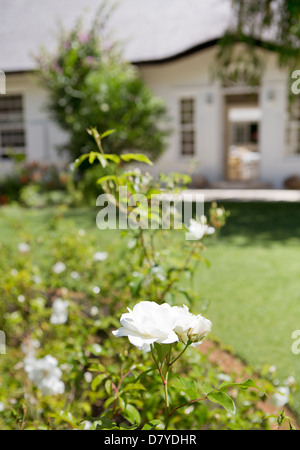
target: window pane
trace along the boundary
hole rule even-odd
[[[194,155],[194,98],[185,98],[180,100],[180,109],[181,141],[181,154],[188,155]]]
[[[4,96],[0,96],[0,154],[3,157],[8,157],[10,152],[18,153],[21,149],[24,153],[25,141],[25,133],[23,121],[23,100],[21,95],[6,95]]]

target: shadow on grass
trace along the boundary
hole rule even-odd
[[[236,244],[245,245],[249,245],[257,243],[267,245],[272,243],[285,241],[300,244],[300,203],[268,202],[221,202],[225,209],[230,212],[230,216],[225,227],[220,232],[220,237],[228,241],[235,240]],[[210,205],[206,205],[205,209],[206,213]]]

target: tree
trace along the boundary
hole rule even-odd
[[[123,150],[142,151],[148,154],[154,161],[165,150],[165,139],[168,134],[166,109],[162,101],[154,96],[149,88],[142,80],[137,68],[132,66],[129,62],[124,61],[118,43],[110,41],[107,32],[107,20],[111,12],[104,3],[87,32],[83,30],[81,18],[77,21],[73,29],[67,33],[61,26],[56,54],[52,55],[43,49],[37,59],[39,66],[42,84],[48,92],[48,99],[47,108],[53,118],[70,136],[68,142],[60,149],[68,152],[73,160],[77,157],[94,149],[94,141],[86,132],[87,128],[96,127],[103,131],[115,128],[116,132],[110,135],[107,142],[109,151],[120,154]]]
[[[233,12],[233,22],[221,40],[218,55],[218,74],[225,84],[229,82],[247,81],[248,84],[258,84],[264,67],[264,62],[259,52],[259,47],[277,53],[279,65],[288,66],[292,72],[300,61],[300,0],[263,0],[259,1],[253,0],[231,0]],[[235,48],[237,42],[242,44],[239,51]]]

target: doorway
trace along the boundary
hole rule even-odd
[[[257,181],[259,178],[260,160],[261,158],[259,144],[259,137],[261,117],[261,110],[259,106],[257,94],[247,94],[243,95],[228,95],[225,97],[226,101],[225,114],[225,169],[226,179],[230,181]]]

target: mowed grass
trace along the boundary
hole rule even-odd
[[[199,310],[205,302],[207,306],[205,314],[213,323],[213,335],[220,339],[223,344],[231,346],[238,355],[255,368],[259,370],[266,365],[276,366],[279,384],[292,374],[300,385],[300,356],[292,353],[292,331],[300,329],[300,203],[222,203],[230,213],[230,217],[225,227],[216,238],[208,239],[206,256],[211,264],[209,268],[202,263],[197,270],[194,285],[199,295]],[[0,241],[17,245],[22,235],[43,235],[47,232],[49,223],[58,212],[56,209],[27,210],[16,207],[0,208]],[[109,244],[111,248],[120,246],[119,232],[112,230],[100,232],[96,226],[96,209],[78,209],[62,211],[63,220],[71,220],[78,229],[83,228],[90,235],[96,236],[103,245]],[[296,394],[294,407],[300,416],[300,395]],[[173,245],[171,240],[163,245]]]

